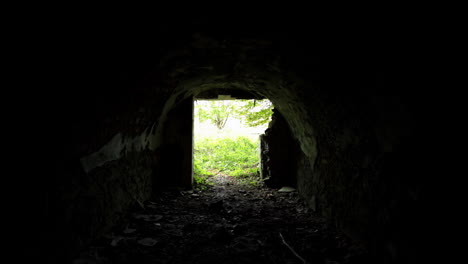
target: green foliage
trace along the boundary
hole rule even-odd
[[[212,183],[212,176],[222,175],[236,177],[236,180],[244,184],[258,186],[264,183],[259,176],[258,168],[259,158],[258,149],[259,143],[258,138],[254,138],[253,134],[258,132],[249,132],[265,129],[271,118],[273,106],[271,102],[267,100],[233,100],[229,101],[197,101],[195,107],[195,122],[203,122],[207,121],[216,126],[219,130],[215,133],[211,133],[206,130],[201,130],[199,135],[196,131],[194,151],[194,181],[195,187],[201,189],[208,188]],[[234,126],[229,125],[228,129],[223,129],[230,118],[237,119],[244,124],[236,131]],[[246,134],[246,127],[252,127],[252,129],[248,129]]]
[[[249,175],[243,178],[241,178],[241,183],[245,185],[250,185],[254,187],[259,187],[263,185],[264,185],[264,183],[262,179],[260,178],[258,174],[254,174],[256,175]]]
[[[273,104],[268,100],[245,100],[241,106],[236,108],[235,109],[237,116],[244,118],[246,125],[253,127],[268,124],[271,119]]]
[[[223,129],[230,116],[234,106],[236,106],[227,101],[222,101],[211,101],[204,104],[199,104],[197,110],[198,108],[198,115],[200,122],[205,122],[203,121],[209,120],[213,124],[219,129]]]
[[[209,181],[209,176],[207,175],[200,175],[194,174],[194,184],[195,188],[204,190],[205,189],[209,188],[209,187],[213,186],[213,183]]]
[[[246,125],[250,127],[254,127],[267,124],[271,119],[273,105],[270,101],[265,99],[266,100],[246,100],[224,101],[220,100],[197,102],[197,115],[200,122],[209,121],[219,129],[223,129],[226,123],[230,117],[237,118],[243,120]]]
[[[258,170],[258,141],[255,142],[245,137],[239,137],[234,139],[226,138],[219,139],[213,138],[204,138],[195,142],[194,159],[194,174],[196,177],[200,177],[208,175],[216,175],[221,174],[238,177],[244,177],[250,175],[256,175]]]

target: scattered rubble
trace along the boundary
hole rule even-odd
[[[182,191],[176,190],[164,192],[150,201],[146,202],[144,207],[135,206],[122,223],[114,228],[109,235],[95,241],[77,257],[74,263],[191,263],[323,263],[370,263],[366,252],[343,235],[336,232],[317,216],[302,202],[294,188],[269,189],[242,184],[235,178],[227,176],[212,177],[213,186],[199,190]]]

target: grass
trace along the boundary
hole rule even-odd
[[[243,136],[239,136],[234,138],[226,137],[202,138],[195,140],[194,159],[194,179],[196,185],[209,185],[208,177],[220,175],[225,175],[243,179],[242,182],[248,184],[255,185],[259,185],[258,166],[259,159],[258,148],[259,144],[258,139],[254,140]]]
[[[195,187],[202,188],[212,185],[216,176],[220,176],[235,177],[235,181],[239,183],[254,186],[258,186],[264,184],[259,175],[259,135],[263,133],[268,126],[265,122],[256,126],[251,126],[251,122],[259,120],[247,120],[249,116],[244,113],[240,117],[238,113],[247,110],[256,114],[256,112],[246,106],[244,102],[230,101],[231,104],[230,111],[220,112],[220,114],[225,114],[229,112],[229,118],[226,118],[224,126],[220,128],[213,123],[213,118],[218,112],[214,110],[221,110],[217,101],[202,101],[197,100],[194,105],[194,168],[194,179]],[[255,105],[261,106],[261,102],[251,102]],[[226,101],[221,105],[226,105]]]

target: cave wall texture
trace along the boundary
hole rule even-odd
[[[410,258],[419,252],[415,245],[420,242],[420,214],[423,192],[420,174],[416,171],[421,162],[417,158],[420,145],[418,121],[424,118],[418,99],[422,93],[404,70],[411,61],[409,35],[382,27],[379,32],[345,25],[326,29],[298,20],[250,23],[246,21],[229,22],[218,17],[218,22],[197,19],[183,22],[160,20],[144,26],[134,27],[121,24],[112,26],[76,26],[67,28],[68,35],[57,48],[63,56],[63,68],[53,73],[55,87],[62,87],[57,91],[49,91],[58,99],[45,106],[48,118],[37,122],[54,133],[45,133],[43,140],[51,143],[48,147],[51,172],[36,199],[40,207],[38,213],[44,220],[40,235],[43,240],[41,252],[47,254],[51,261],[71,255],[111,227],[128,208],[145,201],[164,183],[167,157],[178,157],[182,168],[191,170],[187,150],[173,151],[191,144],[191,138],[181,135],[179,140],[171,135],[181,127],[190,128],[189,122],[178,115],[177,110],[199,93],[213,89],[242,89],[268,98],[285,118],[300,149],[294,174],[300,195],[312,209],[353,238],[363,243],[377,256],[389,262]],[[46,98],[48,89],[40,94]]]

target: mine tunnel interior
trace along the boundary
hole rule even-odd
[[[224,27],[211,21],[193,23],[168,24],[162,22],[148,34],[134,29],[109,30],[105,35],[82,33],[83,46],[69,58],[78,65],[72,79],[63,74],[71,96],[52,111],[53,125],[64,134],[53,133],[56,144],[53,173],[40,196],[41,214],[47,223],[39,230],[42,244],[29,250],[53,262],[62,263],[77,257],[80,252],[118,226],[127,213],[139,207],[148,208],[150,201],[160,203],[152,215],[159,215],[171,205],[189,210],[181,200],[171,201],[170,196],[162,196],[167,186],[183,190],[182,198],[198,193],[189,193],[192,187],[193,115],[193,99],[223,95],[255,99],[268,98],[275,106],[276,120],[271,132],[262,139],[265,144],[278,144],[271,170],[280,176],[271,176],[270,189],[275,190],[284,185],[293,185],[298,191],[293,195],[284,197],[261,190],[256,193],[276,197],[272,208],[289,199],[300,200],[308,214],[326,220],[328,226],[364,247],[369,256],[383,263],[398,263],[402,260],[413,260],[420,252],[421,233],[419,208],[422,202],[421,174],[417,173],[419,162],[416,154],[422,144],[418,134],[417,121],[424,116],[416,103],[419,93],[412,89],[413,84],[393,70],[401,61],[402,51],[386,43],[370,47],[365,34],[340,32],[339,36],[356,40],[345,45],[338,44],[344,39],[312,37],[309,33],[317,31],[303,23],[290,28],[243,25]],[[303,246],[301,254],[321,258],[309,246]],[[305,231],[314,220],[301,214]],[[223,208],[235,208],[235,202],[226,200]],[[206,204],[216,206],[217,199],[209,201],[199,196]],[[206,198],[220,198],[211,192]],[[285,241],[293,238],[284,233]],[[121,41],[128,35],[132,41]],[[56,113],[58,108],[66,119]]]

